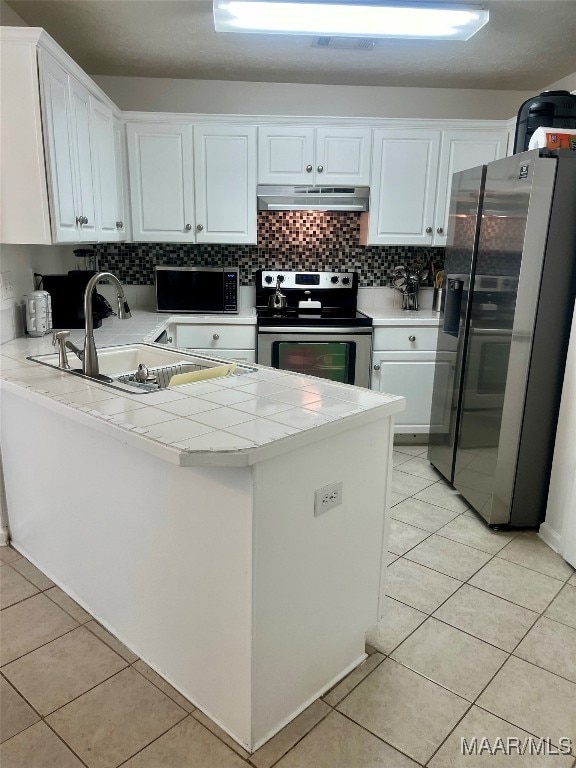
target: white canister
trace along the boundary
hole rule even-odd
[[[35,337],[43,336],[51,331],[52,327],[52,319],[51,298],[48,292],[39,290],[31,293],[26,296],[26,326],[28,334]]]

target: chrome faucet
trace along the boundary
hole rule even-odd
[[[117,277],[113,274],[109,272],[101,272],[94,275],[89,281],[86,287],[84,297],[85,329],[85,336],[84,349],[82,358],[82,367],[84,375],[94,377],[99,374],[99,366],[97,353],[94,338],[94,332],[92,306],[92,295],[98,281],[102,279],[106,279],[113,283],[116,289],[118,308],[118,317],[121,319],[127,319],[131,317],[131,313],[121,284]]]

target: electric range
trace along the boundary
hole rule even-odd
[[[358,272],[316,272],[273,270],[259,270],[256,274],[256,297],[258,338],[256,362],[283,370],[289,370],[369,388],[372,339],[372,318],[357,310]]]

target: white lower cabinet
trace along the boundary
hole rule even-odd
[[[406,398],[406,408],[395,417],[395,433],[400,434],[428,434],[434,426],[430,424],[435,371],[438,365],[443,372],[448,386],[450,374],[450,362],[437,360],[436,347],[437,328],[416,327],[388,328],[380,327],[375,329],[371,388],[378,391],[402,396]]]
[[[192,324],[176,323],[173,334],[173,343],[176,347],[193,349],[199,353],[226,359],[250,362],[256,362],[256,326],[252,324],[227,323],[223,322],[218,324],[200,322]]]

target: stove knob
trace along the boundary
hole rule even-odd
[[[280,282],[280,283],[284,282],[285,278],[284,275],[279,274],[278,276],[277,274],[277,280],[281,281]]]
[[[349,285],[350,281],[350,278],[348,277],[343,277],[342,279],[342,283],[345,285]]]
[[[338,283],[339,279],[338,276],[334,275],[330,278],[331,283],[334,284]]]
[[[265,282],[268,284],[271,284],[273,281],[273,279],[271,275],[267,275],[265,278]]]

